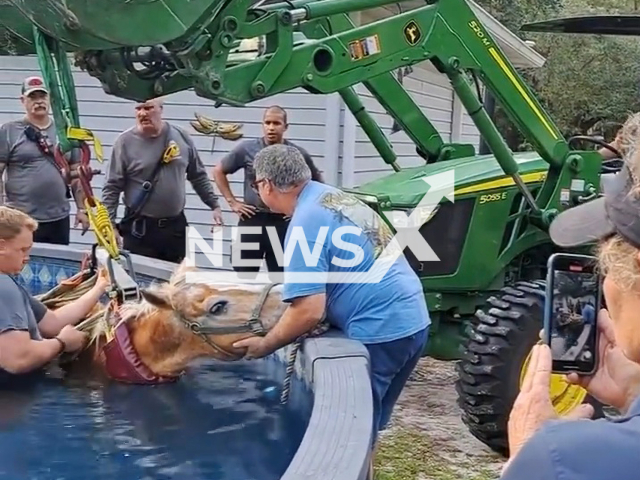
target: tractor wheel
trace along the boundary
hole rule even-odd
[[[488,310],[478,310],[467,333],[462,359],[457,364],[458,379],[456,385],[459,406],[462,410],[462,420],[474,436],[497,453],[508,456],[507,424],[512,405],[518,395],[532,348],[539,340],[539,333],[543,326],[543,314],[545,281],[523,282],[501,289],[499,295],[488,298]],[[594,406],[596,418],[604,416],[603,405],[588,395],[583,388],[568,384],[561,375],[553,375],[550,387],[550,397],[559,416],[564,416],[581,404],[587,402]]]

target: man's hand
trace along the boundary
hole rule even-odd
[[[526,375],[524,379],[520,393],[516,399],[512,408],[508,424],[508,435],[510,456],[515,457],[524,444],[534,435],[545,422],[559,418],[550,400],[549,391],[551,376],[552,357],[550,348],[545,344],[540,344],[533,347],[531,358]],[[570,419],[589,418],[593,415],[593,407],[588,404],[583,404],[564,418]]]
[[[599,312],[598,323],[599,337],[598,344],[598,363],[596,373],[592,376],[582,376],[572,373],[567,376],[567,381],[572,384],[579,385],[586,389],[590,394],[601,402],[610,405],[619,410],[625,411],[640,392],[640,365],[628,359],[617,345],[612,322],[607,311],[603,309]]]
[[[617,133],[615,138],[613,142],[610,145],[621,153],[622,145],[622,129],[620,129]]]
[[[87,341],[88,337],[85,333],[81,332],[74,327],[75,326],[67,325],[63,327],[57,337],[64,342],[65,346],[65,352],[74,352],[79,350],[83,348]]]
[[[88,230],[89,230],[90,226],[89,218],[88,217],[87,213],[81,210],[78,210],[76,214],[75,225],[74,223],[74,228],[76,228],[80,225],[82,225],[82,231],[81,235],[85,235]]]
[[[255,206],[244,203],[237,200],[229,203],[230,207],[241,219],[245,218],[249,218],[255,215],[257,209]]]
[[[233,346],[235,348],[246,348],[245,358],[250,359],[257,359],[262,358],[272,353],[273,353],[266,343],[263,337],[250,337],[234,343]]]
[[[215,232],[217,228],[224,225],[221,208],[219,207],[213,210],[213,225],[211,229],[211,232]]]
[[[111,283],[109,275],[107,269],[103,267],[99,269],[99,274],[96,283],[95,287],[104,292],[109,288]]]

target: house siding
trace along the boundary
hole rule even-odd
[[[457,126],[454,111],[454,103],[456,96],[446,76],[437,72],[430,63],[426,62],[413,67],[413,71],[402,79],[403,86],[446,142],[463,142],[472,144],[478,149],[480,141],[480,135],[469,115],[463,109]],[[366,109],[380,126],[389,139],[398,159],[398,164],[402,167],[411,167],[423,165],[424,161],[416,152],[415,145],[405,132],[401,131],[391,134],[393,119],[363,85],[358,85],[356,89],[361,97]],[[390,166],[384,162],[368,139],[362,128],[357,124],[355,136],[355,151],[353,184],[344,186],[357,186],[393,172]]]
[[[221,121],[243,123],[244,140],[261,136],[261,119],[264,107],[274,104],[282,105],[288,111],[290,127],[287,135],[288,139],[304,148],[311,154],[319,169],[324,173],[337,174],[335,155],[326,157],[335,163],[327,168],[325,152],[327,112],[326,108],[328,97],[309,94],[303,91],[296,90],[239,108],[224,106],[217,109],[206,99],[200,98],[190,91],[177,93],[166,97],[164,119],[178,125],[190,132],[208,172],[237,142],[205,136],[195,132],[189,123],[197,112]],[[98,81],[75,67],[73,71],[82,126],[91,130],[97,135],[103,146],[105,161],[101,164],[93,156],[92,167],[101,169],[103,174],[94,177],[92,182],[94,193],[100,199],[112,146],[117,136],[134,124],[134,102],[105,94]],[[33,57],[3,57],[0,69],[0,123],[23,117],[23,110],[19,100],[21,82],[26,76],[39,75],[37,59]],[[188,183],[186,217],[205,240],[211,241],[211,212],[200,200]],[[84,249],[96,241],[92,231],[82,237],[80,229],[73,228],[71,234],[71,245]],[[230,183],[233,193],[241,199],[243,187],[243,171],[230,175]],[[225,200],[220,198],[225,223],[231,226],[237,224],[237,217],[229,208]],[[231,228],[226,227],[224,249],[225,255],[224,264],[228,269]],[[204,256],[199,253],[196,264],[205,267],[210,265]],[[122,203],[119,209],[119,217],[123,212]],[[71,210],[75,216],[75,205]]]

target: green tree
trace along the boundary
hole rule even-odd
[[[542,68],[522,71],[523,78],[530,84],[545,107],[566,136],[596,133],[610,138],[630,112],[640,111],[640,38],[611,36],[552,34],[534,34],[520,31],[522,24],[539,20],[580,15],[607,14],[628,12],[638,8],[638,0],[484,0],[479,3],[521,38],[535,41],[535,48],[548,60]],[[512,149],[523,149],[528,147],[521,135],[507,119],[503,109],[496,108],[496,122]]]

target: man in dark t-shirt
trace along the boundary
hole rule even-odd
[[[84,194],[77,178],[70,181],[62,173],[54,158],[53,152],[56,139],[56,128],[49,114],[50,106],[49,94],[41,77],[29,77],[23,81],[21,98],[25,111],[23,118],[7,122],[0,127],[0,177],[7,173],[4,181],[0,178],[0,191],[4,190],[7,205],[22,211],[36,220],[39,225],[33,239],[38,242],[67,245],[70,243],[70,199],[73,194],[77,208],[76,221],[74,226],[82,225],[84,235],[90,226],[84,205]],[[78,148],[65,155],[71,171],[76,170],[79,164],[80,157]]]
[[[84,347],[87,339],[86,334],[76,329],[75,325],[85,317],[97,303],[109,285],[108,278],[103,271],[96,284],[85,294],[63,309],[51,311],[42,303],[30,295],[15,279],[29,259],[29,254],[33,244],[33,233],[38,227],[38,223],[23,211],[0,205],[0,383],[13,378],[39,370],[63,352],[74,352]]]
[[[239,216],[238,227],[260,227],[260,233],[240,233],[232,246],[232,267],[237,273],[253,277],[259,270],[261,261],[264,257],[268,272],[283,273],[283,265],[279,264],[272,246],[267,227],[274,227],[284,252],[284,241],[289,223],[289,219],[282,215],[271,211],[261,200],[255,189],[255,176],[253,165],[255,155],[267,146],[281,143],[295,147],[301,152],[312,173],[312,181],[323,182],[322,175],[305,149],[285,139],[284,135],[288,127],[287,112],[280,106],[271,106],[265,110],[263,118],[263,136],[257,139],[243,141],[223,158],[213,169],[214,180],[232,210]],[[227,176],[240,170],[244,169],[244,182],[243,201],[238,200],[232,193]],[[251,243],[258,244],[258,248],[253,247]]]

